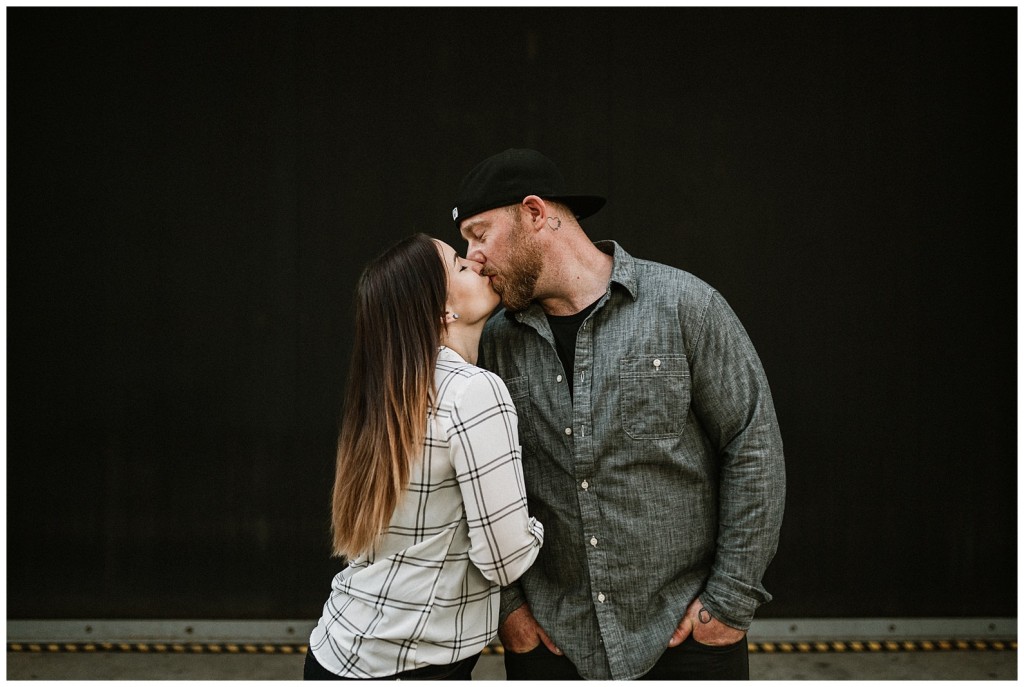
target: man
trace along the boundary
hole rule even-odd
[[[499,630],[508,679],[749,679],[745,635],[757,607],[771,598],[760,582],[777,546],[785,489],[782,443],[769,388],[760,361],[745,331],[720,294],[687,272],[629,256],[616,242],[591,243],[577,221],[601,209],[601,196],[566,195],[563,177],[552,161],[534,150],[511,149],[483,161],[462,180],[452,216],[468,246],[467,259],[479,262],[506,307],[486,325],[479,362],[503,377],[516,405],[530,509],[546,526],[547,540],[535,564],[516,585],[503,589]]]

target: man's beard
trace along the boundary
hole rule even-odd
[[[509,262],[496,281],[492,280],[493,287],[500,296],[504,305],[509,311],[516,312],[526,309],[533,300],[542,265],[542,254],[540,249],[528,236],[527,229],[520,224],[511,233],[509,251]]]

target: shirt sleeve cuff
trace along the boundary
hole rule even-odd
[[[745,631],[749,629],[756,610],[759,606],[771,600],[771,596],[762,586],[751,587],[735,580],[713,577],[701,594],[701,600],[713,616],[731,627]]]
[[[527,602],[518,584],[512,584],[501,589],[500,596],[499,621],[499,627],[503,624],[509,615]]]

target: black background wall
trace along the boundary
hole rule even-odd
[[[456,241],[448,213],[457,181],[477,160],[510,146],[537,147],[559,163],[573,186],[611,199],[585,227],[593,238],[617,238],[631,253],[688,269],[720,289],[743,320],[770,376],[786,447],[790,491],[781,545],[764,583],[777,596],[760,617],[1016,616],[1016,9],[699,9],[388,9],[8,8],[7,13],[7,599],[10,618],[314,618],[339,564],[328,557],[328,503],[336,428],[349,351],[352,288],[362,265],[395,239],[422,230]]]

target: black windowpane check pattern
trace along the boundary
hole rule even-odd
[[[440,349],[435,378],[437,393],[436,409],[429,421],[421,459],[414,467],[412,480],[377,550],[355,559],[336,577],[321,619],[310,637],[310,649],[325,668],[346,677],[381,677],[429,665],[447,665],[480,652],[496,633],[500,587],[517,580],[537,558],[544,537],[543,525],[528,514],[518,434],[517,414],[505,384],[496,375],[469,364],[448,348]]]

